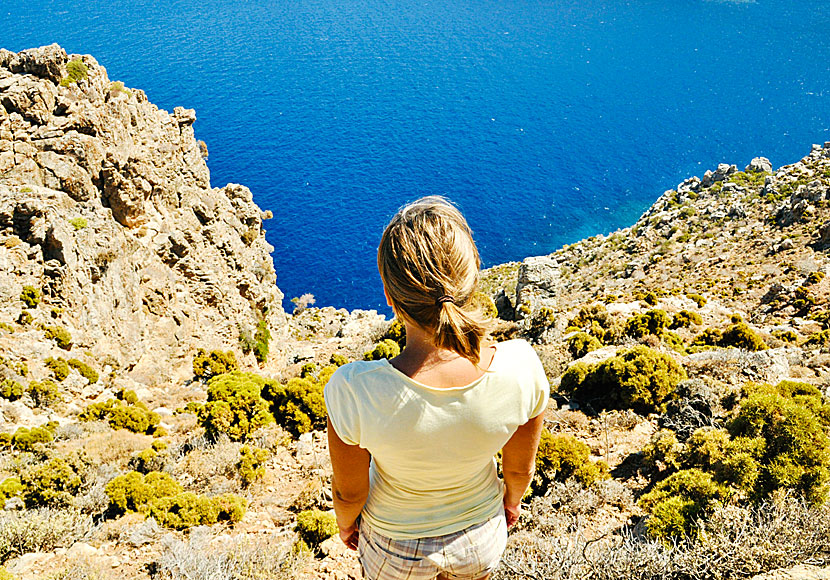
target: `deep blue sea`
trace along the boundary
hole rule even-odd
[[[374,258],[384,224],[401,204],[430,192],[455,199],[473,227],[485,266],[549,252],[580,238],[630,225],[664,190],[723,161],[743,166],[754,156],[767,155],[777,167],[805,156],[812,143],[830,140],[830,4],[824,0],[715,1],[711,0],[258,0],[91,0],[83,3],[52,0],[4,0],[0,5],[0,46],[14,51],[58,41],[69,52],[93,54],[114,79],[145,90],[152,102],[169,111],[179,105],[197,109],[196,135],[207,143],[213,186],[234,182],[250,186],[259,205],[274,212],[276,218],[266,224],[280,286],[288,298],[311,291],[320,305],[386,310]]]

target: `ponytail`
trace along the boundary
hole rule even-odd
[[[480,314],[474,311],[469,312],[457,306],[452,302],[446,302],[437,306],[439,310],[435,339],[436,346],[454,351],[475,364],[479,364],[481,344],[488,327]]]
[[[402,319],[432,332],[434,344],[438,347],[451,350],[478,365],[481,345],[487,330],[485,318],[472,299],[477,289],[480,260],[470,229],[461,213],[444,198],[432,196],[423,198],[401,209],[384,231],[378,251],[378,268],[395,313]]]

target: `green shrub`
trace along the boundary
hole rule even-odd
[[[699,294],[695,293],[687,293],[685,296],[695,302],[699,308],[702,308],[707,302],[706,298]]]
[[[828,330],[823,330],[819,332],[813,334],[808,337],[804,344],[806,346],[817,346],[822,347],[827,346],[830,342],[830,329]]]
[[[63,507],[72,505],[73,499],[81,491],[88,466],[79,456],[70,456],[66,457],[55,457],[44,463],[32,466],[22,472],[20,478],[23,490],[21,495],[27,507],[32,508],[44,506],[49,507]]]
[[[336,367],[342,366],[348,363],[350,361],[346,357],[337,353],[333,353],[330,358],[330,364]]]
[[[24,326],[31,324],[33,320],[31,313],[23,309],[18,317],[17,322]]]
[[[334,513],[330,512],[325,512],[318,509],[301,511],[297,516],[296,530],[300,537],[308,546],[315,547],[328,538],[338,533],[338,527]]]
[[[128,466],[135,471],[144,474],[156,471],[162,471],[166,463],[165,456],[161,455],[155,448],[151,447],[143,450],[132,456],[128,462]]]
[[[677,439],[675,432],[668,429],[661,429],[652,435],[650,442],[642,450],[644,464],[649,468],[656,471],[676,471],[680,466],[680,453],[682,448]]]
[[[53,441],[56,423],[47,423],[45,426],[28,428],[24,427],[19,427],[14,434],[6,433],[0,434],[0,446],[26,452],[33,452],[42,449],[42,446]]]
[[[625,335],[635,338],[641,338],[647,335],[661,336],[664,329],[669,325],[670,320],[666,312],[660,309],[653,309],[642,314],[638,314],[633,316],[626,321],[624,328]]]
[[[276,421],[295,436],[317,429],[321,429],[325,427],[327,415],[323,395],[323,389],[328,379],[334,371],[336,367],[325,367],[319,374],[317,378],[294,378],[289,380],[287,384],[270,383],[263,391],[263,397],[271,403],[271,411]],[[398,345],[390,340],[390,344]]]
[[[569,435],[563,434],[554,435],[544,428],[535,460],[536,467],[533,486],[534,492],[541,495],[547,490],[553,481],[559,481],[563,482],[571,478],[576,480],[586,487],[597,481],[608,477],[608,467],[603,461],[595,462],[590,461],[590,448],[584,443]]]
[[[826,431],[830,417],[824,419],[824,403],[813,394],[810,385],[786,381],[775,387],[764,385],[750,385],[745,391],[747,396],[740,401],[740,410],[727,427],[732,438],[760,439],[764,441],[763,449],[756,450],[760,467],[754,496],[765,497],[777,489],[790,489],[804,494],[809,501],[818,505],[826,500],[830,478],[830,440]]]
[[[208,401],[198,409],[199,419],[209,438],[215,440],[222,434],[226,434],[232,441],[242,441],[259,428],[275,420],[268,409],[268,403],[261,396],[263,388],[268,384],[277,384],[273,381],[267,381],[254,373],[234,372],[216,376],[208,381]]]
[[[193,362],[193,372],[196,378],[206,381],[215,376],[239,370],[236,358],[233,351],[229,351],[213,350],[208,352],[200,348],[194,357]]]
[[[808,289],[803,286],[801,286],[795,289],[794,298],[792,304],[796,310],[803,313],[811,309],[816,303],[816,298],[812,295]]]
[[[99,374],[89,365],[78,359],[73,358],[68,361],[68,365],[78,371],[83,377],[87,379],[90,384],[96,383],[99,379]]]
[[[40,382],[34,381],[30,382],[27,388],[27,391],[32,399],[36,407],[48,407],[60,402],[61,398],[58,386],[54,381],[47,379]]]
[[[812,271],[807,277],[804,284],[810,285],[817,284],[822,281],[825,277],[825,273],[821,271]]]
[[[265,473],[264,462],[268,459],[268,454],[267,450],[245,445],[240,448],[240,458],[236,466],[242,480],[242,484],[246,487],[263,477]]]
[[[604,304],[592,304],[581,307],[577,315],[569,321],[567,328],[586,331],[604,344],[610,344],[616,341],[621,335],[621,330],[620,326],[612,316],[608,313]]]
[[[50,357],[44,360],[44,364],[51,370],[55,379],[60,383],[68,377],[70,370],[69,365],[66,360],[61,357],[56,358]]]
[[[149,503],[159,498],[177,495],[182,492],[182,487],[169,474],[156,471],[149,472],[146,476],[139,472],[132,471],[126,474],[121,475],[111,480],[105,487],[105,492],[109,499],[113,511],[120,514],[132,511],[132,512],[143,511]]]
[[[695,534],[697,527],[697,520],[705,517],[717,503],[726,499],[729,495],[728,489],[714,481],[711,475],[698,469],[685,469],[675,473],[656,485],[654,489],[640,498],[639,503],[652,514],[646,525],[650,534],[659,538],[690,536]]]
[[[247,502],[243,497],[230,493],[225,493],[211,498],[218,511],[218,521],[227,521],[233,523],[241,521],[245,514],[247,506]]]
[[[8,477],[0,483],[0,510],[5,506],[5,502],[10,498],[18,496],[24,489],[18,477]],[[2,576],[0,576],[0,580],[2,580]]]
[[[699,314],[684,309],[676,313],[673,317],[671,323],[670,328],[675,329],[686,327],[690,327],[692,325],[698,325],[702,324],[702,318]]]
[[[498,310],[493,299],[488,295],[481,291],[477,291],[472,296],[470,300],[472,307],[480,311],[482,314],[488,318],[496,318],[498,315]]]
[[[138,401],[134,391],[120,391],[115,399],[110,399],[104,402],[90,404],[78,415],[81,421],[93,421],[98,420],[107,421],[113,429],[125,429],[133,432],[154,435],[159,435],[159,415],[149,410],[145,404]]]
[[[10,401],[14,401],[18,400],[23,396],[24,390],[23,385],[11,379],[6,378],[0,384],[0,396]]]
[[[214,498],[210,498],[190,492],[183,492],[173,496],[159,498],[150,502],[147,507],[147,513],[157,521],[162,526],[174,529],[181,530],[200,525],[211,525],[223,520],[237,523],[244,516],[246,501],[242,498],[228,493]]]
[[[697,468],[711,473],[716,481],[738,489],[748,495],[753,495],[760,471],[759,458],[763,455],[766,443],[762,437],[751,438],[741,437],[732,440],[726,430],[714,428],[700,428],[694,432],[687,442],[683,454],[683,466],[689,468]]]
[[[709,346],[713,347],[718,345],[722,338],[722,334],[719,330],[711,328],[705,329],[693,339],[691,344],[694,346]]]
[[[81,59],[76,59],[67,63],[66,67],[67,69],[67,76],[62,78],[59,84],[63,87],[67,87],[72,84],[76,84],[79,82],[88,78],[88,67]]]
[[[642,345],[638,345],[604,361],[592,365],[574,364],[562,375],[560,386],[560,390],[581,400],[590,402],[600,408],[611,409],[632,409],[638,412],[651,412],[659,410],[669,400],[676,396],[675,390],[678,383],[687,378],[685,370],[671,357]]]
[[[602,343],[595,337],[584,332],[581,331],[568,338],[567,343],[568,350],[574,359],[581,358],[590,352],[598,349],[602,347]]]
[[[72,343],[72,338],[70,333],[62,326],[52,325],[54,326],[48,326],[44,328],[45,337],[48,339],[54,339],[58,347],[65,350],[71,349]]]
[[[734,347],[746,350],[755,351],[764,350],[768,348],[764,341],[745,323],[740,321],[731,325],[724,331],[718,346],[725,347]]]
[[[778,329],[771,332],[772,336],[784,342],[794,344],[798,342],[798,335],[794,331],[790,330],[784,330]]]
[[[269,352],[269,346],[271,338],[271,334],[266,321],[262,320],[258,323],[254,338],[254,345],[253,350],[256,360],[262,365],[267,359]]]
[[[373,349],[364,353],[364,360],[369,361],[379,360],[384,358],[389,359],[396,357],[400,354],[401,350],[397,343],[390,339],[384,339],[376,345]]]
[[[556,316],[555,312],[551,307],[543,306],[532,315],[528,329],[528,331],[532,337],[538,337],[549,328],[555,326],[556,322]]]
[[[86,219],[82,217],[76,217],[69,220],[70,225],[77,231],[81,230],[87,227],[88,223]]]
[[[39,288],[29,285],[25,285],[22,289],[20,299],[27,308],[36,308],[40,302],[43,294]]]
[[[389,326],[381,338],[391,340],[397,343],[401,350],[405,347],[406,341],[406,328],[404,323],[398,318],[394,318]]]

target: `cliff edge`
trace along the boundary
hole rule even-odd
[[[177,106],[172,115],[149,102],[144,92],[110,80],[105,69],[89,55],[69,55],[56,44],[15,53],[0,49],[0,317],[26,323],[2,348],[12,360],[45,348],[39,327],[62,326],[71,334],[73,348],[120,367],[132,379],[154,385],[175,378],[178,367],[189,368],[189,355],[197,346],[211,348],[238,344],[240,331],[253,331],[262,319],[274,331],[284,322],[281,294],[263,228],[264,212],[254,203],[249,188],[234,184],[212,189],[201,145],[194,137],[195,111]],[[43,294],[37,307],[25,308],[19,297],[27,285]]]

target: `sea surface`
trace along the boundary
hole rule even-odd
[[[767,156],[775,166],[794,162],[830,137],[830,5],[826,0],[715,1],[711,0],[236,0],[92,0],[84,2],[49,0],[3,0],[0,4],[0,47],[16,51],[57,41],[70,53],[92,53],[113,79],[145,90],[150,100],[168,111],[179,105],[197,109],[196,136],[208,144],[212,185],[238,182],[250,187],[258,204],[276,215],[266,226],[281,289],[288,298],[311,292],[319,305],[387,310],[374,261],[382,228],[399,206],[423,194],[446,194],[469,217],[485,266],[551,252],[580,238],[629,226],[663,191],[724,161],[742,167],[757,155]]]

